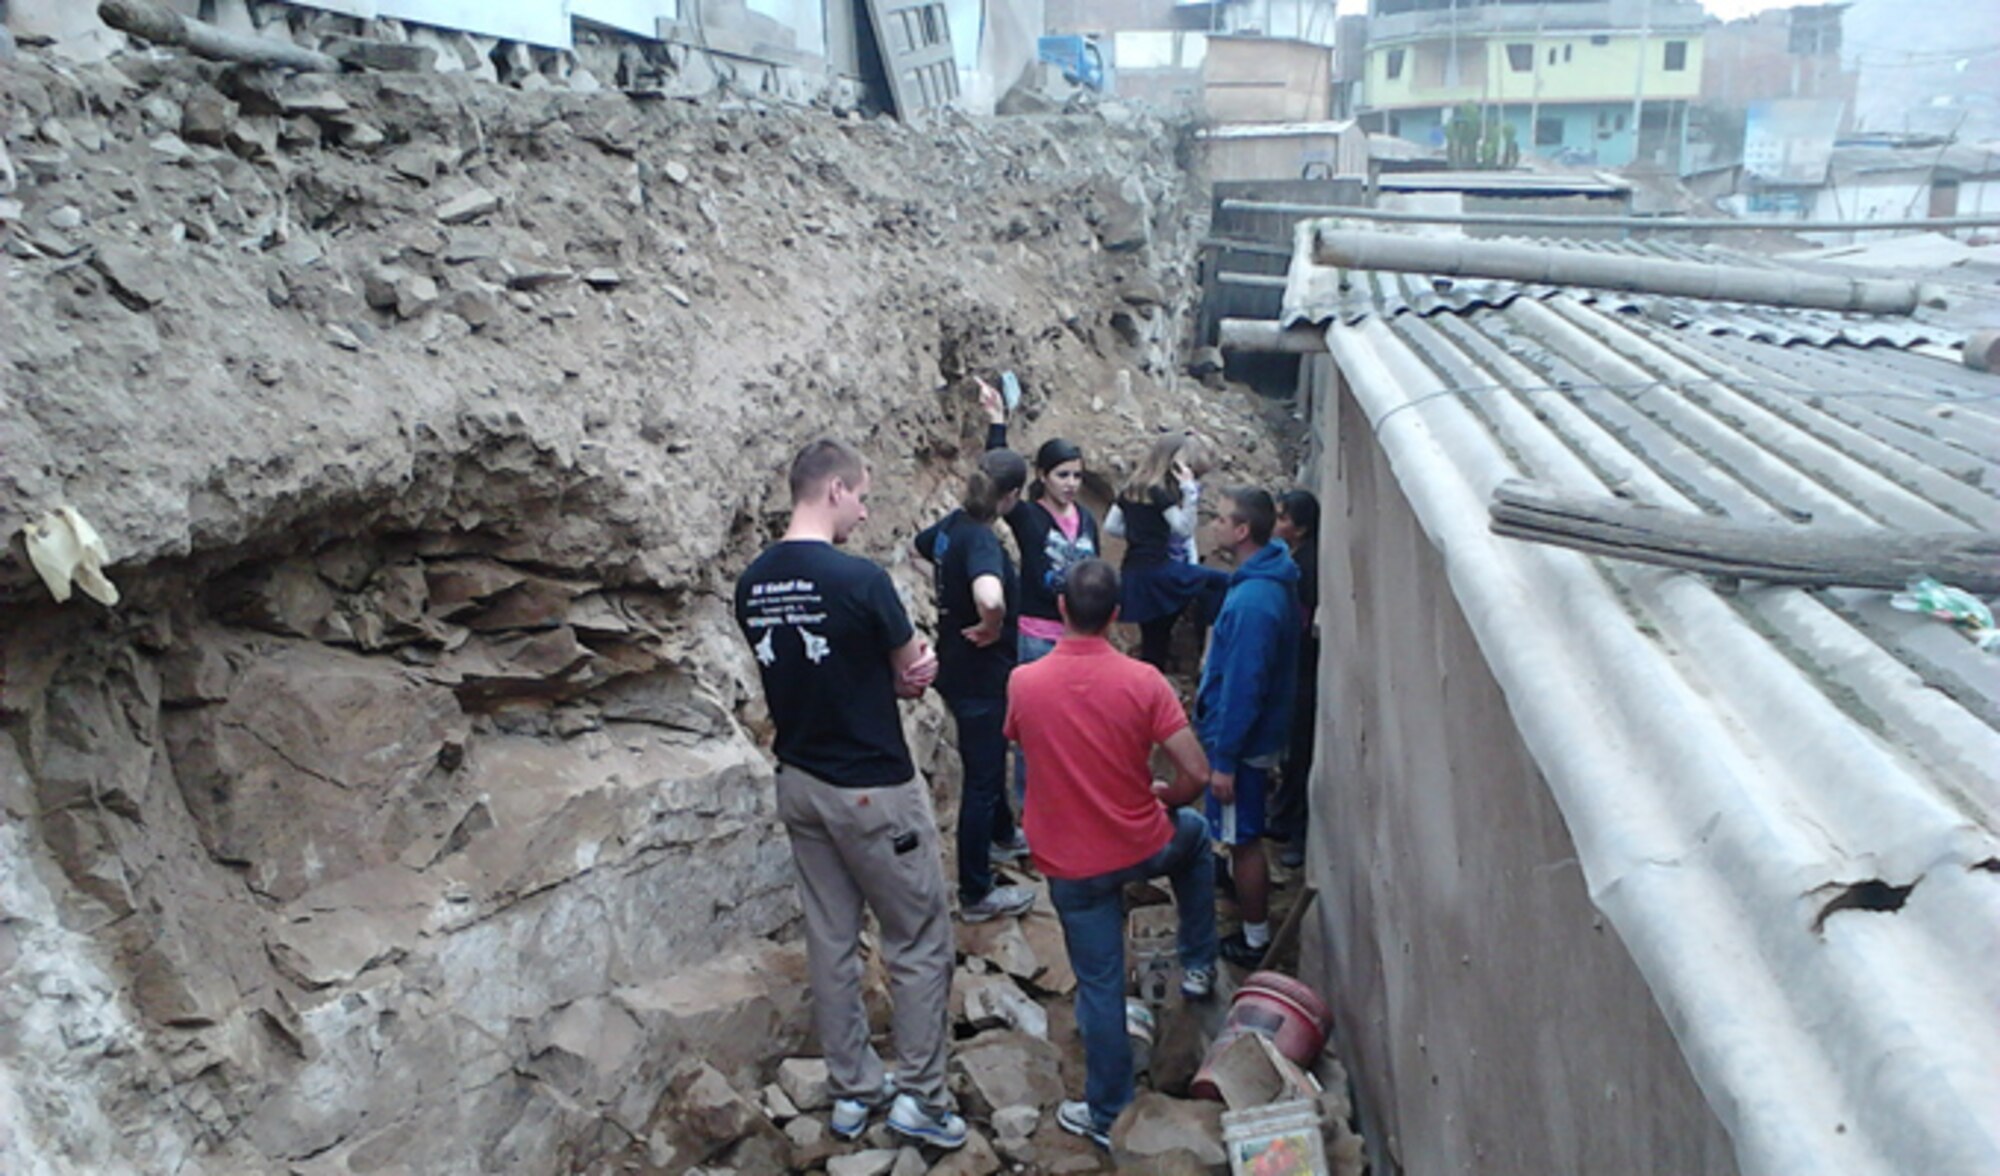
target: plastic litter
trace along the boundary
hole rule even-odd
[[[1322,1142],[1319,1109],[1315,1099],[1301,1098],[1246,1110],[1228,1112],[1223,1115],[1224,1140],[1233,1176],[1325,1176],[1330,1171]]]
[[[1949,623],[1966,631],[1983,652],[2000,652],[2000,629],[1996,629],[1993,613],[1984,602],[1970,593],[1928,577],[1922,577],[1909,582],[1905,591],[1892,596],[1890,603],[1895,609],[1926,615]]]
[[[1010,368],[1001,373],[1002,394],[1006,408],[1010,414],[1018,408],[1022,396],[1022,389],[1018,378]]]
[[[119,591],[104,574],[103,567],[111,561],[106,546],[96,530],[72,507],[65,504],[24,528],[24,541],[31,563],[57,602],[65,602],[70,598],[73,585],[92,598],[108,606],[118,603]]]

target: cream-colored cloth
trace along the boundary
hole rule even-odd
[[[103,567],[109,560],[108,552],[102,539],[92,526],[72,507],[65,504],[23,529],[30,561],[58,603],[70,599],[73,584],[87,595],[105,605],[115,605],[120,599],[118,590],[104,574]]]

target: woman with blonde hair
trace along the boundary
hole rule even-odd
[[[1121,566],[1122,590],[1120,619],[1140,627],[1142,659],[1166,672],[1174,622],[1191,602],[1202,601],[1224,589],[1227,574],[1200,566],[1194,543],[1200,492],[1199,477],[1213,467],[1212,452],[1205,441],[1191,432],[1164,435],[1154,440],[1121,489],[1104,526],[1105,533],[1126,538],[1127,545]]]

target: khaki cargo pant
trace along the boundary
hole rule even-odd
[[[862,993],[863,964],[859,953],[864,904],[875,912],[892,995],[897,1086],[933,1108],[951,1106],[946,1077],[954,941],[934,810],[922,779],[881,789],[839,788],[797,767],[782,765],[777,774],[778,813],[789,834],[804,912],[815,1021],[834,1096],[876,1102],[884,1083],[884,1065],[871,1043]]]

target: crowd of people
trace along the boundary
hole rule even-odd
[[[935,686],[953,716],[963,773],[956,828],[957,918],[971,923],[1029,911],[1036,892],[1003,881],[997,867],[1029,861],[1046,880],[1077,982],[1076,1017],[1087,1060],[1084,1097],[1057,1108],[1062,1127],[1107,1146],[1110,1125],[1135,1095],[1126,1020],[1125,884],[1163,876],[1176,898],[1182,998],[1203,1001],[1216,990],[1218,960],[1253,968],[1270,946],[1268,839],[1288,866],[1302,861],[1311,757],[1318,503],[1308,491],[1232,486],[1217,496],[1208,546],[1231,570],[1201,562],[1200,482],[1216,465],[1210,444],[1191,433],[1153,439],[1101,523],[1081,500],[1086,455],[1070,440],[1048,439],[1030,461],[1010,448],[1003,395],[980,382],[988,445],[968,475],[957,507],[914,537],[914,552],[931,568],[939,623],[935,650],[914,628],[882,567],[837,549],[867,517],[868,466],[850,446],[824,439],[801,450],[791,467],[789,528],[738,579],[735,613],[757,660],[776,733],[778,813],[792,844],[804,915],[816,1023],[834,1095],[832,1133],[855,1139],[881,1107],[892,1132],[945,1149],[967,1137],[944,1082],[953,935],[936,818],[903,739],[897,704]],[[863,908],[874,910],[893,1003],[894,1072],[870,1044],[861,996]],[[1179,622],[1206,633],[1192,720],[1168,677]],[[1220,870],[1232,884],[1241,927],[1220,937],[1214,896]],[[1139,658],[1125,656],[1110,639],[1117,623],[1137,627]],[[1104,559],[1103,536],[1125,541],[1118,567]],[[1174,766],[1170,782],[1153,778],[1155,748]]]

